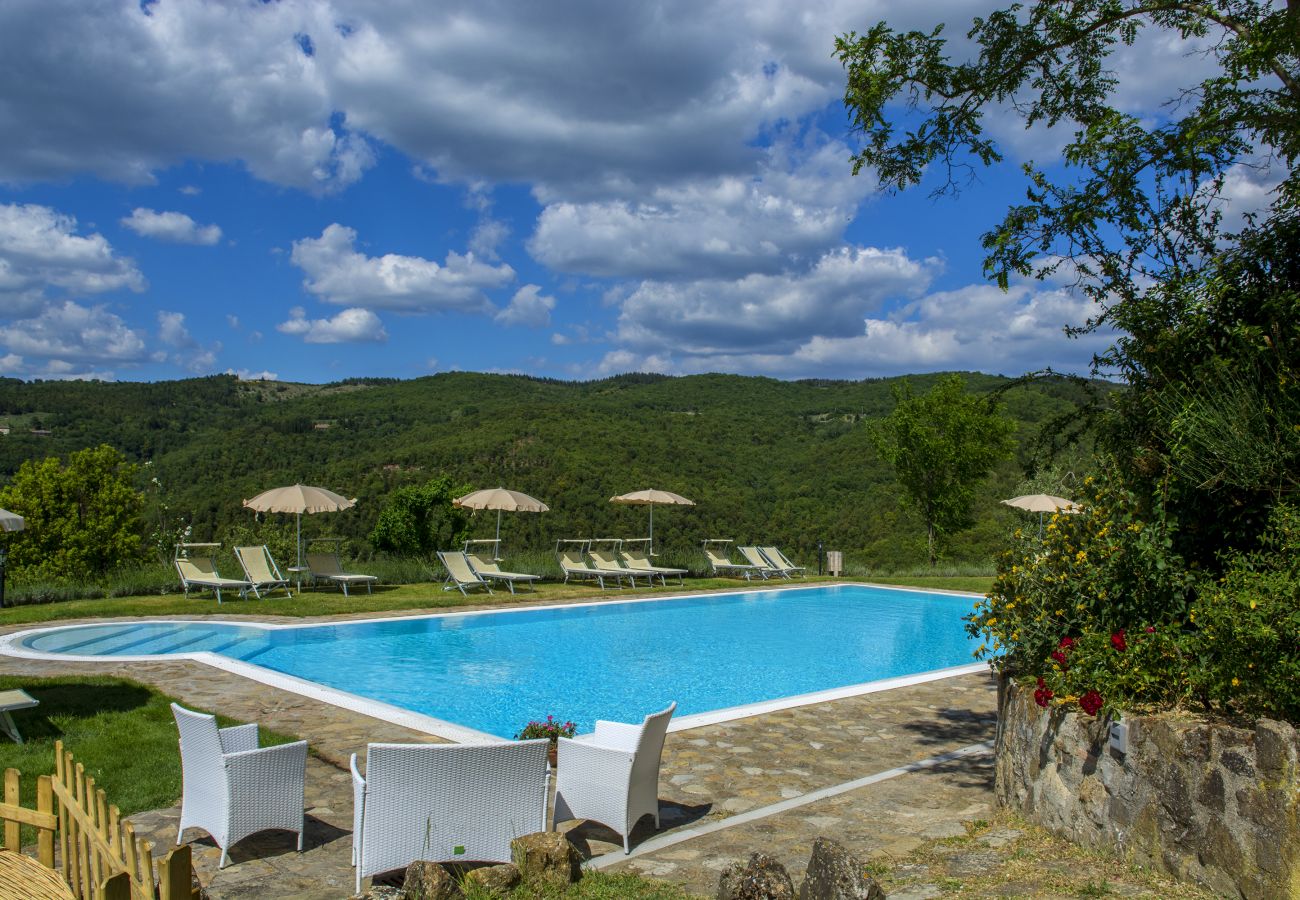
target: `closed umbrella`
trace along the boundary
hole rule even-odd
[[[646,489],[612,497],[609,502],[628,505],[645,505],[650,507],[649,523],[650,553],[653,554],[653,510],[656,505],[676,505],[693,506],[695,502],[673,492],[651,489]]]
[[[1048,512],[1075,513],[1079,512],[1079,507],[1068,499],[1052,495],[1041,494],[1024,495],[1001,501],[1003,504],[1032,512],[1036,511],[1040,513],[1040,538],[1042,533],[1043,521],[1043,515]]]
[[[0,531],[7,532],[14,532],[23,530],[25,526],[25,521],[23,517],[4,509],[0,509]],[[4,607],[4,585],[6,573],[7,555],[7,549],[4,545],[0,545],[0,608]]]
[[[543,502],[523,493],[499,487],[495,489],[486,489],[472,492],[454,500],[452,506],[476,510],[483,509],[497,511],[496,539],[499,545],[500,535],[501,515],[502,511],[523,512],[549,512],[549,507]]]
[[[307,514],[347,510],[356,504],[356,498],[348,499],[324,488],[296,484],[290,486],[271,489],[243,501],[243,506],[258,512],[293,513],[296,518],[297,566],[302,567],[301,514]]]

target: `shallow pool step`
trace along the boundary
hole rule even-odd
[[[140,626],[119,626],[107,631],[95,630],[92,636],[56,647],[36,645],[38,649],[54,652],[101,656],[121,655],[139,645],[179,631],[179,627],[168,629],[162,634],[151,627],[144,635]]]

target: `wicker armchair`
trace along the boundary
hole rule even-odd
[[[658,780],[665,735],[676,704],[672,703],[663,711],[647,716],[641,726],[598,721],[592,734],[573,739],[559,738],[554,822],[588,818],[607,826],[623,836],[625,853],[630,852],[630,835],[636,823],[646,814],[654,815],[656,829],[660,824],[658,804]]]
[[[512,839],[545,829],[548,779],[547,762],[548,739],[478,744],[368,744],[365,776],[359,772],[356,753],[351,758],[354,793],[353,864],[356,868],[356,889],[359,894],[363,878],[403,867],[416,860],[470,862],[510,862]]]
[[[243,838],[266,829],[282,829],[298,833],[298,851],[303,849],[305,768],[307,745],[305,741],[258,749],[258,727],[254,724],[219,729],[214,716],[194,712],[173,703],[171,707],[178,727],[183,774],[183,798],[177,841],[178,845],[186,828],[195,827],[207,831],[222,850],[219,868],[229,863],[228,848]]]

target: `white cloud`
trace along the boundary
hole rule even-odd
[[[468,243],[468,248],[471,252],[484,259],[494,261],[499,259],[498,249],[500,245],[509,235],[509,228],[504,222],[486,217],[475,228]]]
[[[147,283],[131,259],[117,256],[108,241],[100,234],[78,235],[76,219],[41,205],[0,204],[0,318],[22,318],[38,314],[45,307],[50,288],[73,294],[98,293],[121,289],[143,291]]]
[[[0,6],[0,56],[16,75],[0,81],[0,180],[52,179],[87,173],[130,183],[151,183],[154,171],[188,159],[242,162],[258,178],[309,190],[331,190],[355,181],[374,158],[364,139],[331,125],[336,106],[316,55],[307,54],[294,35],[311,34],[317,41],[336,35],[337,11],[322,2],[272,4],[85,2],[81,0],[12,0]],[[86,52],[68,53],[68,47],[90,48]]]
[[[295,307],[290,310],[290,319],[276,326],[279,332],[302,337],[306,343],[324,344],[362,342],[382,342],[387,340],[388,336],[378,316],[366,308],[351,308],[343,310],[331,318],[310,320],[302,307]]]
[[[22,321],[14,325],[0,326],[0,343],[11,353],[29,359],[55,362],[79,369],[102,363],[138,364],[151,358],[144,340],[139,333],[128,327],[122,319],[102,306],[86,307],[71,300],[50,305],[37,316]]]
[[[235,375],[240,381],[279,381],[278,374],[267,370],[253,371],[241,368],[239,369],[229,369],[225,370],[225,374],[230,375]]]
[[[136,208],[129,217],[124,217],[121,221],[123,225],[139,234],[170,242],[203,245],[214,245],[220,241],[222,234],[220,227],[216,225],[199,225],[188,215],[173,211],[158,212],[147,208]]]
[[[455,311],[477,313],[489,313],[494,309],[483,291],[507,284],[515,278],[514,270],[507,264],[495,266],[480,262],[470,253],[463,255],[449,251],[444,264],[418,257],[389,254],[369,258],[355,249],[356,231],[336,223],[325,228],[320,238],[305,238],[294,242],[290,260],[306,273],[304,288],[329,303],[341,305],[349,304],[405,312]]]
[[[165,353],[161,353],[162,359],[169,359],[175,365],[196,374],[204,374],[212,371],[222,346],[221,342],[215,342],[209,347],[203,347],[190,333],[185,324],[185,315],[179,312],[169,311],[158,311],[159,328],[158,335],[160,342],[176,351],[169,356]]]
[[[237,315],[227,314],[226,319],[227,323],[231,329],[239,329],[240,325],[240,320]]]
[[[521,325],[535,328],[544,327],[550,324],[550,315],[555,306],[555,298],[541,294],[541,287],[529,283],[518,289],[507,307],[498,311],[493,318],[504,325]]]
[[[787,352],[815,335],[845,336],[859,332],[864,318],[888,300],[920,296],[939,267],[937,260],[913,261],[901,249],[843,248],[822,257],[808,272],[773,275],[751,275],[731,281],[705,280],[680,284],[651,281],[642,282],[623,302],[618,327],[618,341],[639,350],[710,354],[741,349]]]
[[[737,276],[757,272],[776,274],[803,260],[813,260],[838,243],[872,184],[869,177],[853,177],[847,163],[849,148],[835,141],[808,148],[792,148],[781,142],[765,151],[764,163],[756,172],[659,186],[648,190],[636,201],[555,202],[544,209],[528,247],[533,256],[554,269],[600,276],[667,279]]]

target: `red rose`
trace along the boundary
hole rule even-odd
[[[1074,647],[1076,642],[1073,638],[1066,636],[1061,639],[1058,645],[1059,648],[1065,651],[1068,651]]]
[[[1052,691],[1047,687],[1043,678],[1039,677],[1037,680],[1037,688],[1034,693],[1034,699],[1037,705],[1043,708],[1047,708],[1054,695]]]
[[[1127,649],[1125,630],[1121,629],[1110,636],[1110,641],[1115,650],[1123,652]]]
[[[1068,670],[1067,658],[1064,652],[1058,650],[1051,653],[1051,658],[1058,663],[1062,670]]]
[[[1102,706],[1104,702],[1102,697],[1096,690],[1090,690],[1080,698],[1079,704],[1083,711],[1089,715],[1095,716]]]
[[[1146,629],[1146,633],[1155,633],[1156,630],[1154,626],[1148,626]]]

